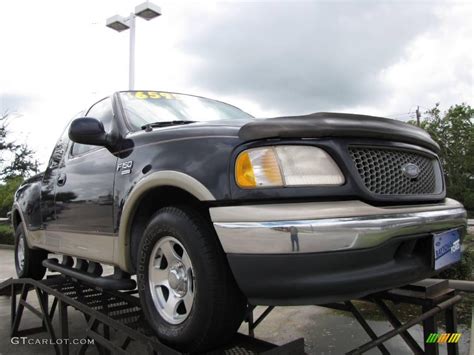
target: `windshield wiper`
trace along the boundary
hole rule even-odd
[[[148,131],[151,131],[153,127],[164,127],[169,126],[187,124],[194,123],[197,121],[185,120],[174,120],[172,121],[160,121],[146,124],[146,125],[141,126],[141,129]]]

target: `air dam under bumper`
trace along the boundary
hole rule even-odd
[[[294,304],[315,304],[360,297],[373,292],[398,286],[434,275],[432,260],[432,233],[457,228],[466,229],[466,210],[456,201],[447,198],[443,203],[429,205],[378,207],[359,201],[350,201],[219,207],[209,209],[212,220],[237,282],[251,303],[279,305]]]

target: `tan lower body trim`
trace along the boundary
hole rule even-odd
[[[27,232],[28,245],[40,248],[53,252],[83,258],[89,260],[112,265],[115,265],[114,258],[115,250],[117,250],[117,244],[118,238],[115,236],[77,233],[73,232],[55,231],[47,231],[42,230],[38,231],[31,231]]]

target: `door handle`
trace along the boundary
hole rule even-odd
[[[63,173],[59,174],[59,175],[57,179],[57,185],[59,186],[63,186],[66,182],[66,174]]]

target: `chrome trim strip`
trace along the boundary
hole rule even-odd
[[[436,232],[466,226],[466,212],[464,208],[459,207],[440,210],[390,213],[375,215],[304,220],[259,221],[255,222],[213,222],[225,253],[263,254],[306,253],[336,251],[374,247],[394,237],[408,235]],[[291,236],[291,228],[296,228],[296,235]]]
[[[413,212],[419,212],[457,208],[463,208],[462,204],[452,199],[447,198],[442,203],[415,205],[406,205],[379,207],[368,204],[358,200],[323,202],[291,203],[277,204],[268,204],[237,206],[230,206],[210,208],[211,218],[213,222],[241,222],[244,220],[248,222],[273,221],[304,220],[311,220],[316,219],[367,216]]]

